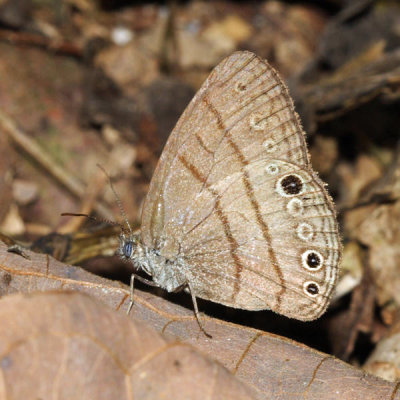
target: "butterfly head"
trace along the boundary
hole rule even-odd
[[[129,260],[133,260],[137,257],[137,253],[140,247],[141,247],[139,243],[140,241],[139,235],[132,233],[126,234],[126,232],[122,232],[120,235],[119,240],[120,241],[117,253],[122,259]]]

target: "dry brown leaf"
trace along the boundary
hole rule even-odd
[[[109,47],[101,51],[95,58],[95,65],[102,68],[107,76],[120,86],[124,88],[124,93],[130,95],[135,94],[139,88],[148,84],[158,77],[159,73],[158,61],[152,56],[139,47],[137,43],[130,43],[124,46],[115,46]]]
[[[375,287],[373,283],[369,266],[365,264],[363,277],[360,284],[352,291],[350,307],[346,310],[333,317],[329,322],[330,327],[329,331],[332,338],[333,353],[344,360],[348,360],[354,350],[358,337],[361,332],[365,334],[370,334],[373,330],[375,299]]]
[[[0,395],[1,399],[46,399],[50,398],[69,399],[201,399],[255,399],[250,394],[250,390],[219,364],[200,355],[193,347],[178,341],[168,342],[142,322],[134,321],[87,296],[74,292],[53,291],[24,295],[20,294],[5,296],[0,302],[0,365],[2,376]]]
[[[202,37],[214,44],[220,42],[220,47],[229,46],[232,41],[233,44],[233,48],[237,48],[238,45],[245,40],[249,39],[252,34],[253,29],[251,25],[241,17],[237,15],[228,15],[220,21],[216,21],[210,24],[202,33]]]
[[[385,204],[376,206],[365,218],[361,223],[355,233],[361,243],[369,247],[369,263],[373,272],[375,283],[376,281],[378,303],[381,305],[394,300],[399,307],[400,303],[400,228],[399,224],[400,216],[400,200],[393,204]]]
[[[377,160],[368,155],[362,154],[357,159],[355,164],[353,164],[342,162],[337,168],[337,172],[343,183],[342,195],[343,201],[348,205],[353,205],[358,201],[362,192],[370,185],[382,177],[383,171]]]
[[[135,304],[132,313],[137,320],[145,322],[159,331],[191,344],[216,359],[235,374],[243,382],[252,387],[256,391],[257,399],[297,399],[301,397],[309,399],[400,399],[399,389],[396,385],[371,376],[340,361],[331,356],[318,352],[298,343],[278,336],[207,317],[203,317],[207,331],[213,335],[213,339],[208,339],[200,332],[192,312],[149,293],[144,293],[137,290],[135,294]],[[29,252],[30,261],[8,252],[6,246],[0,242],[0,294],[4,295],[16,292],[31,292],[39,290],[69,289],[89,293],[122,313],[126,310],[129,300],[129,288],[123,284],[93,275],[79,268],[63,264],[47,256]]]
[[[364,365],[364,368],[367,372],[372,373],[383,378],[394,382],[400,380],[400,321],[397,321],[386,336],[378,344]]]
[[[274,65],[279,65],[279,71],[285,77],[293,76],[301,72],[314,56],[318,41],[323,29],[325,22],[325,16],[315,7],[309,4],[296,3],[292,4],[280,1],[263,1],[257,11],[257,15],[254,19],[257,32],[248,39],[247,44],[252,50],[262,57],[267,59]]]
[[[305,104],[315,113],[314,117],[319,122],[324,122],[333,120],[366,103],[378,98],[391,101],[399,97],[400,54],[400,50],[396,50],[386,53],[378,60],[362,66],[356,71],[354,71],[349,75],[344,76],[340,74],[334,77],[335,79],[330,80],[331,76],[327,79],[323,79],[311,85],[304,85],[304,91],[301,96]]]
[[[360,283],[363,277],[364,272],[363,267],[363,259],[362,261],[363,254],[360,243],[354,241],[348,241],[343,248],[343,253],[340,270],[340,277],[335,289],[335,291],[333,299],[334,301],[343,297],[347,294],[352,292]]]
[[[313,163],[314,168],[321,174],[327,174],[331,172],[338,158],[338,148],[337,139],[330,137],[325,137],[321,135],[315,135],[313,145],[310,150],[311,156]]]

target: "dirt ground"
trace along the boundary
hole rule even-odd
[[[279,399],[400,399],[400,3],[388,0],[266,1],[215,1],[157,2],[69,0],[0,0],[0,240],[0,321],[0,365],[3,376],[0,398],[48,398],[55,393],[61,398],[215,399],[220,398]],[[135,302],[130,316],[125,316],[130,296],[129,281],[134,266],[115,255],[122,227],[127,228],[119,203],[133,229],[144,228],[141,216],[153,174],[168,138],[182,113],[215,66],[236,51],[251,51],[275,68],[288,87],[304,130],[312,165],[335,203],[342,253],[337,284],[326,314],[313,322],[302,322],[268,311],[246,311],[199,299],[200,318],[212,339],[199,330],[190,296],[185,292],[171,293],[135,281]],[[65,216],[61,213],[83,213],[95,218]]]

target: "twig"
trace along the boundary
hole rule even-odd
[[[83,54],[82,49],[75,45],[69,42],[63,41],[57,41],[51,40],[43,36],[36,34],[24,32],[14,32],[7,30],[0,30],[0,40],[9,42],[14,44],[21,45],[26,45],[44,48],[58,54],[61,54],[71,56],[78,58],[82,58]]]
[[[36,142],[31,139],[21,130],[17,127],[13,120],[0,111],[0,128],[19,146],[35,160],[50,174],[68,190],[75,196],[80,199],[84,198],[87,192],[85,185],[58,165],[54,161]],[[112,214],[109,209],[97,201],[94,205],[94,209],[104,218],[112,219]]]

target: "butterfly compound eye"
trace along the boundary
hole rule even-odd
[[[133,243],[130,241],[129,241],[125,243],[123,247],[123,253],[124,257],[129,258],[131,258],[133,251]]]

